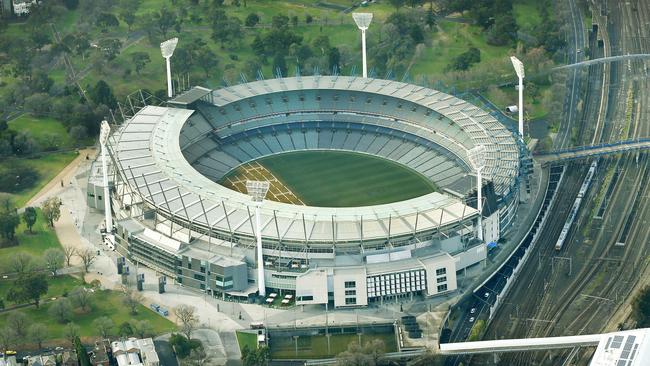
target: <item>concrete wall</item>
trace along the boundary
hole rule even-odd
[[[426,295],[428,296],[432,296],[457,290],[456,269],[455,259],[446,253],[445,253],[437,256],[427,258],[422,260],[426,271],[427,284]]]
[[[327,270],[321,269],[311,270],[304,274],[296,278],[296,305],[315,304],[324,304],[328,302],[328,275]],[[311,301],[303,297],[312,297]]]

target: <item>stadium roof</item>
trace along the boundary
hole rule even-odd
[[[147,106],[122,126],[111,138],[112,158],[116,161],[122,181],[126,181],[139,198],[117,185],[118,192],[126,202],[138,202],[142,197],[166,216],[189,223],[209,227],[213,230],[251,238],[254,234],[253,206],[249,196],[223,187],[200,173],[186,160],[179,142],[181,131],[195,111],[188,109]],[[299,90],[343,90],[365,93],[383,98],[399,98],[412,107],[390,112],[411,115],[402,122],[392,122],[393,125],[417,125],[419,129],[430,127],[428,109],[446,118],[435,120],[439,128],[445,125],[448,130],[416,130],[444,141],[444,148],[453,148],[456,155],[465,160],[464,152],[477,144],[485,145],[487,150],[485,174],[507,191],[518,173],[519,159],[516,142],[512,134],[493,118],[479,108],[452,96],[419,86],[385,80],[335,77],[303,77],[257,81],[212,91],[202,88],[195,88],[173,100],[171,104],[192,106],[193,101],[202,100],[218,107],[232,105],[233,112],[227,118],[249,118],[256,108],[239,108],[238,102],[248,98]],[[265,238],[287,242],[342,243],[387,239],[450,227],[477,216],[476,210],[462,203],[459,199],[438,193],[433,193],[405,201],[375,206],[336,208],[302,206],[266,201],[262,208],[262,234]],[[462,144],[457,141],[456,137],[464,139]],[[184,146],[192,142],[184,141]]]
[[[181,152],[179,144],[170,142],[177,141],[181,127],[193,111],[182,109],[148,106],[140,111],[111,138],[112,150],[122,176],[138,194],[160,210],[188,222],[211,226],[216,230],[253,236],[252,203],[249,196],[226,188],[203,176],[188,163]],[[262,218],[263,236],[287,241],[340,242],[378,239],[405,235],[409,235],[417,231],[432,230],[451,225],[475,216],[478,212],[457,199],[435,192],[424,196],[396,203],[358,208],[327,208],[291,205],[267,200],[262,208]],[[132,202],[138,201],[131,197]]]

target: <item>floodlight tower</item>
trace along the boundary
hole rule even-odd
[[[485,166],[485,161],[486,149],[484,145],[478,145],[468,151],[468,156],[476,172],[477,176],[477,210],[479,211],[478,226],[478,239],[482,241],[483,239],[482,214],[482,171]]]
[[[521,139],[523,140],[523,131],[524,127],[523,120],[523,91],[524,87],[523,84],[523,80],[525,77],[525,72],[523,63],[515,56],[511,56],[511,61],[518,77],[518,94],[519,98],[518,113],[518,131]]]
[[[172,87],[171,68],[170,59],[173,54],[178,42],[178,38],[172,38],[172,39],[165,41],[160,44],[161,52],[166,61],[167,81],[168,93],[168,97],[172,98],[173,94]]]
[[[246,181],[246,186],[248,194],[250,195],[255,206],[256,231],[257,253],[258,292],[260,296],[265,296],[265,286],[264,269],[263,254],[261,230],[260,215],[260,208],[267,193],[270,185],[268,181]]]
[[[363,77],[367,79],[367,72],[366,49],[366,31],[370,24],[373,17],[373,13],[353,13],[352,16],[357,26],[362,32],[362,55],[363,73]]]
[[[100,141],[102,164],[103,181],[104,191],[104,203],[105,217],[106,235],[105,237],[108,245],[113,247],[110,249],[114,249],[112,217],[111,207],[110,192],[108,181],[108,165],[107,161],[108,157],[107,150],[108,139],[110,134],[110,127],[107,121],[103,120],[101,123],[100,132]]]

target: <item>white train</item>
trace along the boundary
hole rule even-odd
[[[565,240],[578,212],[581,205],[582,200],[586,194],[590,186],[592,180],[597,168],[597,160],[594,160],[591,165],[586,177],[583,182],[576,199],[575,200],[570,213],[565,223],[558,239],[554,248],[558,251],[562,249]]]

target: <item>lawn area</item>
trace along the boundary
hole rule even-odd
[[[22,158],[8,158],[0,162],[0,166],[12,164],[25,164],[35,169],[39,173],[39,178],[37,182],[33,187],[11,195],[17,208],[24,205],[62,170],[66,166],[79,154],[71,151],[70,152],[52,153],[47,153],[35,158],[30,159]]]
[[[520,0],[513,3],[514,12],[516,20],[520,30],[526,32],[530,32],[536,27],[540,24],[541,18],[540,13],[538,9],[538,2],[535,0]]]
[[[549,87],[546,86],[539,89],[539,97],[531,101],[530,96],[524,95],[524,111],[532,121],[533,120],[544,117],[548,112],[547,107],[541,100],[549,99],[548,95],[551,91]],[[485,91],[484,96],[503,110],[508,106],[518,104],[518,92],[512,87],[503,87],[501,88],[490,88]],[[515,114],[512,118],[517,118]]]
[[[34,139],[43,147],[51,147],[55,149],[61,149],[73,146],[73,141],[69,136],[65,127],[60,121],[47,117],[35,117],[29,114],[24,114],[8,123],[9,129],[18,132],[25,131],[29,132]]]
[[[326,335],[304,336],[300,336],[297,341],[298,345],[297,353],[294,339],[291,337],[277,337],[269,339],[272,359],[291,359],[295,358],[306,359],[313,359],[334,357],[348,348],[349,344],[359,342],[359,336],[356,334],[337,334],[330,337],[330,352],[328,352],[327,339]],[[361,339],[362,345],[378,338],[384,342],[386,352],[393,352],[397,351],[395,334],[362,334]]]
[[[14,254],[20,252],[24,252],[40,258],[46,249],[51,248],[61,248],[58,239],[54,230],[49,228],[44,218],[40,209],[37,209],[37,220],[33,228],[33,234],[29,233],[25,224],[22,220],[16,231],[16,237],[20,245],[6,248],[0,248],[0,273],[6,267],[7,261],[11,260]]]
[[[255,333],[250,333],[246,332],[236,331],[236,335],[240,351],[247,347],[252,350],[257,348],[257,337]]]
[[[67,275],[62,275],[53,278],[48,276],[48,291],[46,295],[42,296],[42,299],[49,299],[53,297],[61,297],[64,293],[68,293],[74,288],[83,285],[80,279]],[[12,280],[2,280],[0,283],[0,298],[4,299],[8,291],[11,287],[13,282]]]
[[[269,170],[286,186],[307,205],[326,207],[348,207],[383,204],[417,197],[435,191],[436,187],[432,182],[413,170],[389,160],[369,155],[338,151],[300,151],[275,155],[259,159],[258,162]],[[221,180],[244,179],[242,169],[235,169]]]
[[[98,336],[96,329],[92,325],[93,320],[102,316],[106,316],[112,319],[117,326],[126,321],[137,320],[147,320],[151,325],[155,334],[160,334],[174,330],[175,326],[172,322],[142,305],[138,306],[138,315],[131,315],[129,308],[123,305],[122,300],[123,297],[121,293],[109,290],[99,290],[94,293],[92,309],[89,313],[75,313],[73,322],[80,327],[80,335],[83,337],[94,337]],[[42,304],[40,308],[30,307],[20,311],[24,312],[29,318],[31,322],[44,324],[48,329],[49,339],[59,339],[64,338],[64,325],[59,323],[48,314],[48,310],[52,303]],[[0,314],[0,324],[4,322],[14,311],[3,313]]]

